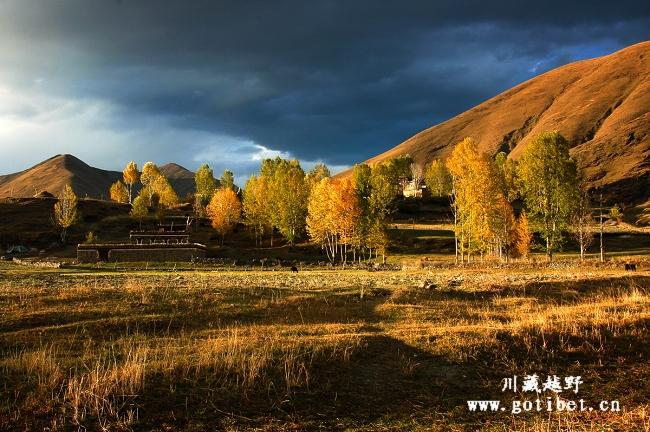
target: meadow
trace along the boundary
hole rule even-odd
[[[0,263],[0,430],[152,430],[159,431],[248,430],[451,431],[650,430],[650,275],[643,261],[637,273],[623,272],[620,265],[559,261],[552,264],[514,264],[488,268],[481,265],[390,271],[308,269],[292,275],[287,269],[212,271],[206,268],[180,271],[172,268],[124,271],[107,268],[36,269]],[[503,378],[531,374],[583,377],[579,395],[564,391],[564,399],[619,400],[621,412],[477,412],[469,412],[467,400],[501,400],[508,408],[514,399],[532,399],[531,393],[502,392]]]

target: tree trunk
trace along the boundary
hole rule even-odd
[[[600,193],[600,206],[599,204],[600,210],[600,261],[604,263],[604,252],[603,233],[603,217],[602,208],[603,204],[602,199],[602,190]]]

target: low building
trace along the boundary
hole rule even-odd
[[[87,263],[106,262],[189,262],[207,257],[207,246],[197,243],[190,243],[189,237],[191,232],[191,221],[188,217],[186,222],[182,224],[167,221],[158,225],[158,230],[148,231],[130,231],[130,242],[124,243],[103,243],[79,244],[77,250],[77,258],[79,262]]]
[[[412,197],[421,198],[426,195],[427,190],[426,189],[426,185],[419,183],[419,184],[412,180],[405,183],[403,187],[403,196],[408,197]]]

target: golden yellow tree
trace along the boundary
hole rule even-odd
[[[149,185],[152,180],[161,174],[160,170],[156,164],[148,160],[143,166],[142,172],[140,176],[140,180],[143,186]]]
[[[213,228],[222,236],[222,246],[226,234],[233,231],[240,219],[242,206],[236,193],[230,188],[219,188],[215,193],[207,207],[207,211],[208,215],[211,220]]]
[[[158,198],[160,204],[165,207],[168,207],[178,203],[179,199],[176,193],[166,177],[160,174],[151,181],[147,187],[153,191],[152,194],[156,194]]]
[[[333,190],[330,178],[324,178],[313,185],[308,204],[308,213],[306,219],[306,226],[307,232],[311,241],[320,245],[325,252],[330,262],[334,262],[336,258],[337,242],[335,231],[334,222],[332,218],[332,198]]]
[[[132,196],[133,186],[139,182],[140,178],[140,174],[138,170],[137,165],[134,161],[130,161],[127,165],[123,171],[123,179],[124,183],[128,188],[128,202],[132,204]]]
[[[330,199],[332,203],[330,217],[333,221],[334,230],[339,242],[340,246],[339,254],[343,263],[347,262],[348,251],[350,247],[357,243],[357,229],[359,221],[362,215],[362,211],[353,182],[349,179],[345,179],[334,182]]]
[[[152,162],[146,162],[143,166],[142,172],[140,176],[140,180],[143,187],[139,195],[146,198],[148,206],[156,207],[160,205],[167,207],[178,203],[179,199],[169,181],[162,173],[158,167]]]
[[[54,222],[61,230],[60,234],[62,243],[65,243],[68,229],[76,223],[80,217],[77,209],[78,201],[77,197],[72,188],[69,184],[66,184],[59,199],[54,206]]]
[[[130,200],[130,196],[126,186],[122,181],[119,180],[112,184],[109,191],[111,200],[120,203],[128,203]]]
[[[329,260],[333,262],[339,259],[342,263],[347,263],[348,253],[358,241],[357,229],[362,213],[355,187],[352,181],[347,179],[333,181],[327,177],[314,184],[308,203],[307,228],[310,240],[320,245],[325,250]]]
[[[491,250],[497,252],[500,256],[502,248],[507,244],[507,232],[511,231],[513,218],[511,214],[512,210],[507,203],[499,186],[497,168],[495,164],[488,155],[479,151],[475,142],[467,137],[456,146],[447,162],[447,166],[452,176],[454,199],[454,207],[457,217],[456,233],[458,250],[462,261],[466,257],[469,262],[473,254],[483,254]]]
[[[242,204],[245,224],[253,229],[256,245],[261,245],[264,234],[272,230],[272,223],[269,215],[267,193],[268,195],[268,183],[266,178],[262,176],[258,177],[254,175],[249,178],[244,187]]]

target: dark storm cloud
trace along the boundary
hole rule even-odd
[[[264,148],[285,152],[307,161],[322,160],[332,164],[349,165],[394,146],[416,132],[448,118],[536,74],[577,59],[604,54],[650,37],[650,11],[647,2],[505,2],[285,1],[281,2],[257,1],[103,1],[71,0],[28,2],[15,0],[0,3],[3,64],[16,66],[2,77],[15,88],[33,85],[33,78],[44,79],[47,94],[77,100],[107,101],[112,108],[104,123],[115,130],[138,129],[143,121],[161,120],[147,131],[171,128],[178,139],[190,139],[177,132],[189,129],[194,134],[236,137],[244,142],[232,152],[238,156]],[[166,157],[195,165],[167,139]],[[245,170],[252,164],[231,161]],[[209,155],[204,145],[195,149]],[[183,149],[196,143],[178,143]]]

